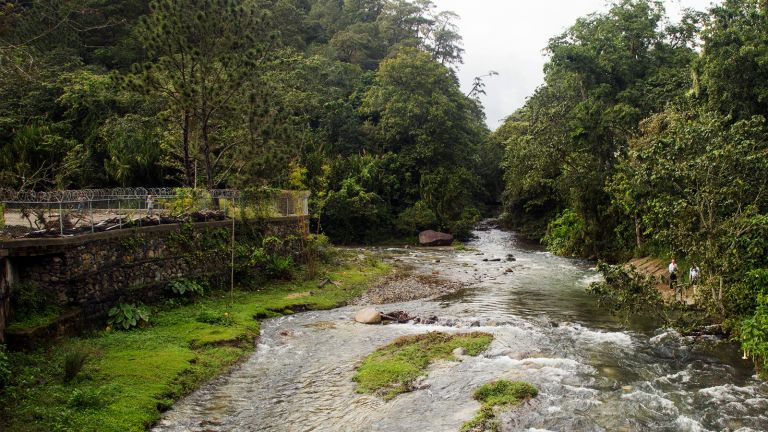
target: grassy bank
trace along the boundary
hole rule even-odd
[[[538,390],[532,385],[525,382],[517,381],[513,382],[506,380],[500,380],[491,383],[485,384],[476,390],[473,395],[474,399],[482,404],[480,411],[473,419],[465,423],[461,428],[461,432],[469,432],[498,431],[500,426],[496,418],[495,408],[500,407],[508,407],[518,405],[528,399],[538,395]]]
[[[333,308],[362,293],[374,279],[388,273],[389,267],[373,260],[365,259],[347,263],[322,273],[337,283],[318,288],[317,279],[300,282],[272,282],[248,291],[236,291],[231,302],[229,292],[216,292],[192,304],[177,307],[158,309],[153,313],[148,327],[129,331],[101,331],[85,337],[69,339],[35,353],[11,353],[12,379],[10,384],[0,395],[0,431],[143,431],[177,400],[211,378],[222,373],[254,350],[253,340],[259,333],[259,318],[291,313],[300,310]],[[70,382],[65,382],[65,362],[78,356],[72,353],[85,353],[87,357],[81,371]]]
[[[399,394],[410,391],[415,380],[424,373],[430,363],[440,359],[454,359],[452,352],[457,348],[464,348],[467,355],[476,355],[487,349],[494,337],[490,334],[477,332],[473,333],[452,335],[436,332],[419,335],[400,337],[391,344],[378,349],[367,357],[358,369],[354,379],[358,384],[358,392],[378,395],[386,400],[390,400]]]

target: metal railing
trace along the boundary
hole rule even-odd
[[[49,237],[66,236],[151,225],[178,223],[188,221],[200,222],[227,219],[300,216],[308,215],[308,191],[265,190],[258,193],[243,193],[235,189],[223,189],[211,190],[180,188],[139,188],[94,189],[45,191],[16,191],[0,188],[0,200],[3,218],[0,222],[0,237]]]

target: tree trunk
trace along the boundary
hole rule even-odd
[[[207,180],[207,184],[208,190],[213,190],[215,185],[214,183],[213,166],[212,166],[210,146],[208,132],[208,124],[207,120],[203,120],[202,125],[202,133],[203,153],[206,172]]]
[[[192,163],[190,157],[189,145],[190,125],[190,115],[188,110],[184,110],[183,119],[183,158],[185,181],[185,187],[194,187],[194,175],[192,169]]]
[[[639,249],[641,247],[643,242],[642,235],[642,231],[641,226],[640,219],[637,214],[635,214],[634,221],[635,225],[636,245]]]

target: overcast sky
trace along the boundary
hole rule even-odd
[[[607,10],[606,0],[433,0],[439,10],[452,10],[460,15],[459,25],[465,48],[464,62],[459,71],[462,87],[467,93],[471,88],[473,78],[487,73],[492,70],[499,72],[498,76],[485,79],[487,96],[483,98],[488,124],[491,129],[498,127],[503,119],[524,104],[525,100],[543,81],[542,67],[545,61],[542,51],[550,38],[559,34],[574,23],[577,18],[593,12]],[[714,0],[664,0],[669,17],[675,20],[680,16],[680,11],[686,7],[705,11]]]

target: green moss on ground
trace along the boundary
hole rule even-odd
[[[46,310],[25,315],[22,319],[16,320],[17,317],[13,317],[12,320],[8,324],[7,331],[11,332],[16,331],[45,326],[54,323],[60,316],[62,312],[61,308],[53,306],[49,306]]]
[[[526,382],[516,381],[501,380],[489,383],[483,385],[474,392],[473,398],[482,404],[481,410],[473,419],[465,423],[460,432],[489,431],[499,431],[499,426],[494,409],[495,407],[503,407],[514,406],[538,395],[538,390],[532,385]]]
[[[493,338],[492,334],[478,332],[452,335],[444,333],[434,332],[418,335],[401,337],[390,344],[380,348],[366,357],[353,378],[358,385],[358,392],[378,395],[386,400],[390,400],[399,394],[410,391],[415,380],[422,375],[429,365],[436,360],[443,359],[454,360],[452,351],[458,348],[465,348],[467,355],[475,356],[487,349]]]
[[[11,354],[13,378],[11,384],[0,393],[0,431],[142,431],[159,419],[161,412],[211,378],[226,371],[234,364],[248,356],[254,349],[253,339],[259,334],[258,316],[275,316],[283,312],[313,309],[327,309],[342,305],[367,289],[371,281],[387,273],[391,268],[372,259],[361,263],[347,264],[325,274],[339,285],[329,284],[322,288],[317,288],[317,279],[299,282],[279,282],[235,292],[230,305],[229,292],[218,292],[193,304],[153,312],[148,328],[126,331],[102,331],[86,337],[69,339],[36,352]],[[82,349],[90,354],[81,373],[69,384],[63,383],[63,360],[66,353]]]

